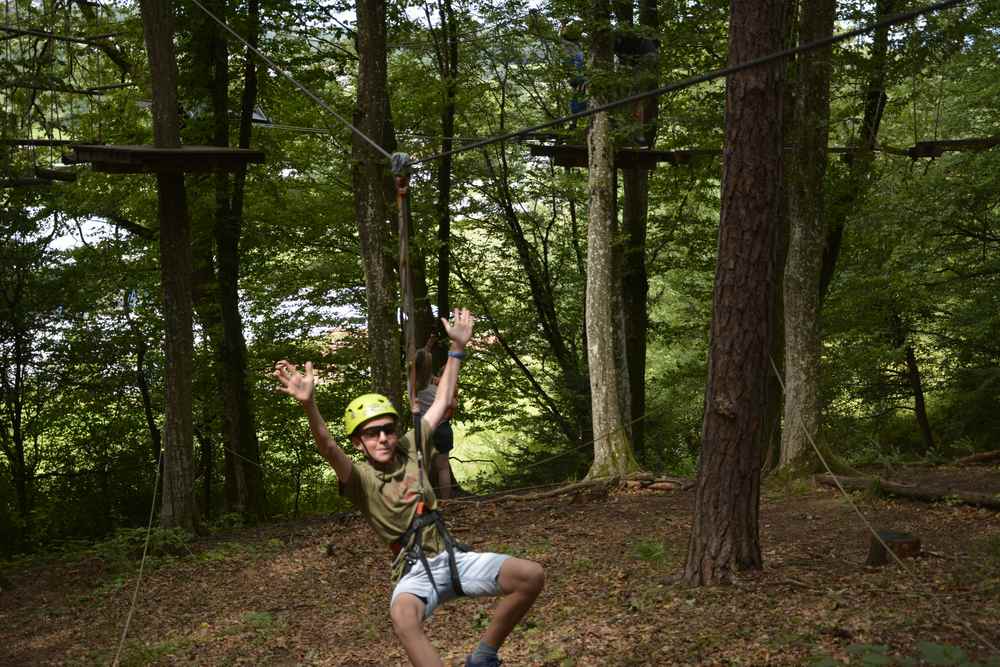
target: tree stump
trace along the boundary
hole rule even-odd
[[[866,562],[866,566],[879,566],[886,565],[890,559],[885,547],[886,546],[900,559],[920,555],[921,545],[920,539],[910,534],[891,531],[878,531],[881,542],[872,535],[870,542],[869,552]]]

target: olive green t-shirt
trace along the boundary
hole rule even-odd
[[[422,485],[426,510],[437,509],[437,501],[427,476],[431,458],[428,445],[431,434],[426,419],[422,420],[421,437],[423,441],[424,471],[422,477],[419,469],[415,449],[415,432],[411,430],[399,440],[393,461],[383,469],[374,468],[368,461],[354,464],[348,482],[341,486],[341,492],[360,509],[380,539],[387,544],[392,543],[408,529],[415,515]],[[428,559],[443,550],[444,545],[434,526],[430,525],[423,529],[423,547]],[[403,563],[401,558],[392,572],[392,578],[395,582],[402,574]]]

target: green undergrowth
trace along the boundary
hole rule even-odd
[[[818,656],[810,663],[811,667],[839,667],[843,665],[858,666],[915,667],[924,666],[947,667],[1000,667],[1000,655],[991,656],[982,661],[972,660],[963,648],[951,645],[922,641],[917,644],[915,653],[897,654],[889,646],[876,644],[855,644],[848,647],[848,657],[846,661],[836,659],[830,656]]]

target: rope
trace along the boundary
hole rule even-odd
[[[363,132],[342,116],[315,94],[299,82],[289,73],[278,65],[258,49],[252,45],[229,26],[210,11],[198,0],[191,0],[194,4],[246,47],[260,58],[273,70],[287,79],[304,94],[348,128],[385,158],[391,159],[391,154]]]
[[[838,477],[832,470],[808,429],[806,429],[800,413],[799,418],[800,425],[810,445],[848,503],[868,530],[902,570],[908,576],[923,585],[923,581],[919,579],[913,571],[909,569],[898,555],[890,548],[864,515],[851,496],[842,486]],[[975,630],[967,620],[960,619],[963,626],[978,639],[992,650],[997,651],[997,647],[988,639]],[[773,357],[769,355],[771,367],[779,383],[784,396],[786,392],[784,380],[775,363]],[[929,596],[936,599],[938,595],[929,587],[925,589]],[[941,606],[947,609],[947,604]]]
[[[112,663],[112,667],[118,666],[129,628],[137,603],[138,593],[142,579],[144,567],[147,556],[156,504],[157,492],[159,485],[160,472],[163,462],[163,448],[161,447],[157,464],[154,486],[154,492],[150,510],[146,536],[139,570],[129,612],[128,612],[118,647]]]
[[[601,112],[627,105],[651,97],[656,97],[776,61],[834,44],[871,31],[964,3],[970,0],[944,0],[931,5],[897,14],[864,27],[841,33],[796,47],[783,50],[735,65],[680,80],[662,87],[639,93],[559,118],[438,153],[412,162],[414,166],[489,145],[513,139],[574,120],[591,116]]]

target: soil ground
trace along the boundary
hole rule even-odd
[[[453,501],[445,507],[455,534],[476,549],[506,552],[542,562],[547,572],[546,588],[531,614],[500,651],[506,665],[555,666],[656,665],[803,665],[822,655],[847,663],[853,645],[884,645],[891,656],[917,656],[920,641],[961,647],[971,657],[984,662],[1000,658],[985,642],[1000,646],[1000,513],[948,503],[932,504],[855,494],[851,497],[875,528],[909,532],[922,539],[924,556],[881,568],[864,567],[870,535],[850,503],[835,490],[804,485],[766,490],[761,500],[760,529],[764,567],[727,586],[691,589],[670,580],[683,567],[695,492],[620,491],[503,502]],[[182,555],[148,562],[122,653],[121,664],[407,665],[388,619],[388,554],[357,514],[278,523],[198,540]],[[138,563],[130,560],[125,570],[92,557],[35,562],[8,569],[0,601],[0,665],[111,664],[119,645],[132,600]],[[493,601],[463,599],[440,608],[426,628],[448,664],[460,664],[488,620]],[[1000,492],[1000,467],[981,469],[918,469],[922,481],[941,480],[976,491]]]

